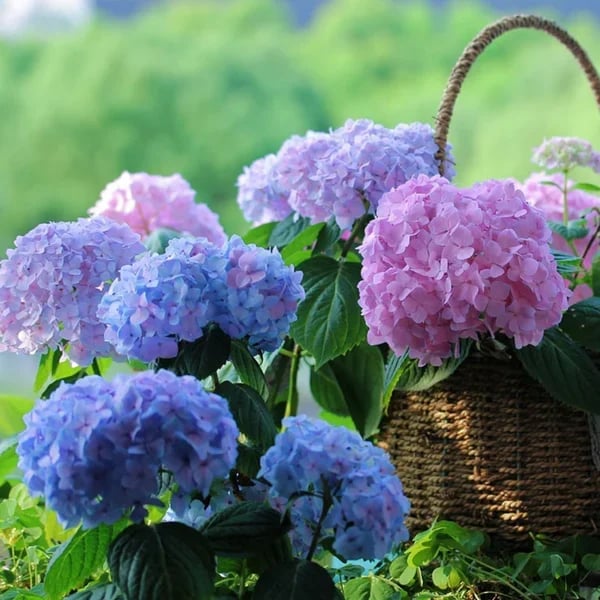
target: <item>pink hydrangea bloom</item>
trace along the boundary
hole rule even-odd
[[[502,333],[514,339],[515,347],[539,343],[545,329],[557,324],[567,306],[568,291],[565,280],[559,275],[548,244],[551,234],[542,213],[531,207],[511,182],[491,181],[463,190],[454,187],[445,178],[420,175],[381,197],[376,217],[367,227],[360,251],[363,257],[362,280],[359,284],[360,304],[369,329],[368,342],[374,345],[386,342],[397,355],[408,349],[410,357],[419,359],[419,363],[437,365],[456,351],[459,340],[466,338],[476,339],[486,333]]]
[[[553,137],[545,141],[538,147],[534,149],[534,153],[532,159],[534,163],[546,170],[557,170],[565,172],[577,166],[588,167],[592,168],[595,172],[600,172],[600,152],[594,151],[591,143],[583,139],[575,137]]]
[[[532,205],[541,210],[549,221],[562,222],[563,218],[563,195],[561,189],[554,186],[543,183],[545,181],[553,182],[562,188],[565,182],[563,174],[534,173],[522,183],[517,183],[517,187],[523,192],[527,201]],[[580,190],[572,190],[567,193],[567,198],[569,217],[572,220],[580,218],[590,209],[594,207],[600,208],[600,197]],[[594,231],[594,226],[595,213],[590,212],[587,216],[588,227],[590,231],[589,236],[573,241],[579,255],[583,253]],[[578,285],[571,299],[571,303],[577,302],[591,296],[593,291],[586,285]],[[556,249],[570,254],[572,251],[564,238],[555,232],[552,239],[552,246]],[[584,261],[584,267],[589,269],[594,256],[600,249],[600,245],[597,238],[593,243]],[[567,180],[567,189],[571,188],[575,182]]]
[[[204,237],[216,245],[225,244],[226,236],[217,215],[204,204],[194,202],[195,192],[181,175],[163,176],[124,172],[119,178],[108,184],[102,192],[99,201],[88,211],[91,216],[105,216],[118,222],[126,223],[144,238],[159,228],[167,228],[198,237]]]

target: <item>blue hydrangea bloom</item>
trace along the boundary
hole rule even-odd
[[[58,222],[39,225],[25,235],[17,237],[14,249],[7,250],[7,259],[0,261],[0,351],[34,354],[58,348],[75,364],[86,367],[97,357],[115,354],[112,348],[104,339],[104,326],[96,317],[97,307],[110,282],[117,276],[120,267],[133,261],[134,257],[145,250],[138,235],[127,226],[102,217],[68,222]]]
[[[227,310],[220,312],[215,321],[229,336],[235,339],[247,338],[251,351],[272,351],[278,348],[289,331],[291,323],[296,320],[298,303],[304,298],[305,293],[301,285],[302,273],[285,264],[277,249],[269,250],[250,244],[245,244],[239,236],[232,236],[226,249],[227,261],[224,278]]]
[[[188,376],[178,377],[169,371],[143,372],[131,376],[119,375],[111,383],[98,376],[86,377],[73,384],[63,384],[45,401],[39,401],[25,418],[26,430],[20,434],[17,450],[25,482],[33,496],[43,496],[65,526],[72,527],[81,522],[86,529],[102,523],[113,523],[127,513],[134,522],[146,517],[146,505],[159,504],[159,471],[167,469],[182,492],[207,495],[213,480],[224,478],[236,462],[238,430],[224,399],[206,391],[196,379]]]
[[[332,496],[333,504],[323,523],[321,538],[334,537],[333,549],[346,559],[380,559],[397,544],[409,538],[404,522],[411,505],[404,495],[402,486],[386,453],[381,449],[364,440],[356,433],[342,427],[334,427],[322,421],[305,416],[284,418],[284,431],[277,436],[275,443],[262,458],[259,476],[271,483],[270,500],[273,506],[281,510],[292,500],[291,516],[293,524],[292,542],[297,555],[304,555],[308,551],[323,507],[322,498],[326,487]],[[297,496],[305,491],[313,494]]]
[[[342,230],[350,229],[355,221],[367,212],[374,212],[382,195],[418,174],[433,175],[438,174],[438,164],[435,158],[437,150],[433,129],[428,125],[420,123],[402,124],[390,129],[366,119],[349,120],[341,127],[328,133],[308,131],[305,136],[293,136],[284,143],[276,155],[255,162],[240,180],[238,201],[247,219],[255,224],[280,215],[287,216],[292,210],[309,219],[314,223],[328,221],[332,215]],[[445,169],[446,177],[451,179],[454,174],[449,144]]]
[[[179,340],[193,341],[202,337],[204,327],[216,319],[223,306],[221,276],[225,260],[221,249],[202,238],[191,240],[182,238],[171,240],[164,254],[144,254],[132,264],[124,266],[102,299],[98,309],[98,317],[106,326],[105,339],[113,345],[118,354],[148,362],[161,358],[170,358],[177,355]]]

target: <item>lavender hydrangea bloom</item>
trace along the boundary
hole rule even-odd
[[[145,254],[132,264],[124,267],[102,299],[98,309],[98,318],[107,326],[105,337],[121,355],[149,362],[161,358],[170,358],[177,355],[179,340],[193,341],[202,337],[204,327],[216,319],[219,308],[218,296],[222,295],[215,283],[220,280],[224,261],[222,251],[204,238],[189,240],[181,238],[171,241],[164,254]]]
[[[146,505],[160,505],[158,471],[164,467],[171,471],[175,481],[183,491],[207,494],[213,480],[223,478],[235,462],[237,454],[236,441],[239,433],[224,399],[208,392],[192,377],[178,377],[166,371],[117,376],[112,383],[93,375],[71,384],[63,384],[45,401],[39,401],[25,418],[26,428],[19,438],[17,451],[25,482],[33,496],[44,496],[48,505],[55,510],[65,527],[73,527],[81,521],[88,529],[102,523],[112,524],[126,514],[136,522],[146,517]]]
[[[304,290],[301,285],[302,273],[285,264],[277,249],[269,250],[258,247],[253,244],[248,245],[238,236],[232,236],[226,249],[227,261],[225,272],[227,310],[222,312],[216,317],[215,322],[233,339],[247,338],[251,349],[257,351],[273,351],[280,345],[287,334],[291,324],[297,317],[296,313],[298,304],[304,297]]]
[[[126,223],[144,238],[159,228],[165,228],[199,237],[204,237],[216,245],[225,243],[226,237],[217,214],[204,204],[194,202],[195,192],[181,175],[175,174],[167,177],[147,174],[124,172],[119,178],[108,184],[101,194],[99,201],[89,211],[92,216],[102,215],[119,222]]]
[[[75,222],[59,222],[39,225],[27,234],[16,239],[14,249],[8,249],[7,258],[0,262],[0,350],[31,354],[59,348],[75,363],[82,366],[88,366],[95,357],[112,355],[111,346],[104,341],[104,325],[97,320],[96,311],[103,294],[122,266],[132,262],[135,256],[145,250],[138,236],[127,226],[99,217],[91,219],[80,219]]]
[[[600,172],[600,152],[594,150],[591,143],[583,139],[575,137],[553,137],[545,141],[538,147],[534,149],[532,160],[533,162],[544,169],[551,171],[555,170],[566,172],[577,166],[592,168],[596,172]]]
[[[256,225],[282,220],[293,211],[288,202],[288,194],[278,186],[274,176],[274,169],[278,159],[274,154],[270,154],[253,162],[249,167],[245,167],[237,182],[238,192],[237,200],[246,220]]]
[[[367,211],[375,211],[381,195],[418,174],[434,175],[439,171],[435,156],[437,149],[432,128],[422,123],[402,124],[390,130],[367,119],[347,121],[342,127],[329,133],[309,132],[303,136],[294,136],[285,142],[277,154],[254,164],[244,175],[244,183],[237,198],[247,218],[257,224],[262,221],[264,215],[274,216],[274,207],[287,204],[280,217],[287,216],[292,209],[300,215],[309,218],[313,223],[327,221],[332,215],[344,231]],[[452,159],[448,158],[445,166],[447,177],[453,176]]]
[[[404,522],[410,506],[388,456],[383,450],[365,441],[356,433],[341,427],[334,427],[322,421],[304,416],[284,418],[284,431],[277,436],[275,443],[262,458],[259,476],[271,483],[270,502],[275,508],[283,509],[292,498],[291,516],[294,527],[291,535],[295,553],[304,555],[310,546],[323,506],[322,498],[326,487],[331,495],[333,503],[323,523],[321,538],[334,536],[333,548],[346,559],[374,559],[383,557],[395,545],[409,538]],[[304,491],[313,494],[296,496]]]

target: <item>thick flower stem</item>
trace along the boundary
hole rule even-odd
[[[370,219],[372,215],[367,212],[364,213],[362,217],[355,222],[351,232],[342,249],[341,258],[344,259],[353,247],[355,241]],[[366,205],[365,210],[367,209],[368,205]]]
[[[285,415],[287,417],[292,416],[296,416],[298,412],[298,402],[299,402],[297,386],[297,382],[299,367],[299,362],[301,351],[301,347],[297,344],[295,344],[290,361],[289,383]]]
[[[322,509],[313,537],[311,541],[311,545],[307,554],[306,559],[308,561],[312,560],[320,538],[322,526],[333,503],[332,496],[327,484],[324,482],[323,488],[324,488],[322,499]]]

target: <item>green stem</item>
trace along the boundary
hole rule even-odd
[[[295,343],[290,363],[289,384],[287,398],[285,417],[292,416],[296,416],[298,411],[298,404],[299,400],[298,396],[297,385],[298,374],[300,361],[301,347]]]
[[[211,378],[213,385],[213,389],[216,389],[219,385],[219,380],[218,376],[216,372],[214,372],[211,374]]]
[[[246,566],[246,559],[241,560],[240,573],[240,578],[238,590],[238,598],[242,599],[244,595],[245,589]]]
[[[351,232],[343,247],[341,254],[341,258],[345,258],[350,250],[351,250],[357,237],[366,225],[372,216],[367,212],[364,213],[362,217],[355,222]],[[368,204],[365,207],[365,211],[367,210]]]
[[[307,554],[306,559],[307,561],[311,561],[316,551],[323,523],[330,509],[333,504],[333,500],[327,484],[323,479],[322,510],[314,533],[311,541],[311,545]]]
[[[562,188],[563,200],[563,224],[567,226],[569,221],[568,198],[568,181],[567,177],[568,173],[568,169],[563,172],[563,184]]]

